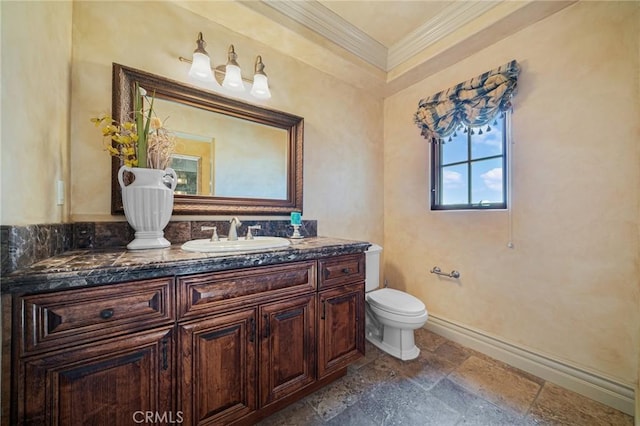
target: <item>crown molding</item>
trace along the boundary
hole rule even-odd
[[[296,1],[268,1],[263,0],[259,2],[313,31],[360,58],[386,72],[423,50],[433,43],[443,38],[497,5],[504,0],[488,1],[452,2],[435,16],[388,49],[383,45],[329,9],[316,0]]]
[[[447,36],[484,13],[498,5],[502,1],[472,1],[470,2],[452,2],[435,16],[426,22],[389,48],[386,71],[392,69],[425,49],[430,45]]]
[[[456,63],[481,49],[498,41],[576,2],[578,0],[559,0],[549,1],[531,0],[509,1],[504,0],[468,1],[452,1],[440,13],[388,49],[316,0],[238,0],[227,2],[199,2],[172,0],[184,3],[185,7],[248,37],[252,38],[361,89],[386,97]],[[233,19],[222,22],[226,16],[234,17],[237,12],[225,13],[227,9],[238,5],[244,7],[243,20]],[[300,36],[295,42],[288,38]],[[263,30],[272,23],[277,25]]]
[[[315,0],[299,1],[267,1],[261,0],[262,3],[317,33],[367,62],[383,70],[387,70],[387,48],[341,17]]]

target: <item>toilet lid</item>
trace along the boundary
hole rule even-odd
[[[372,305],[378,308],[392,313],[404,315],[420,315],[424,313],[426,309],[424,303],[415,297],[407,293],[397,290],[388,288],[378,289],[367,294],[367,301]]]

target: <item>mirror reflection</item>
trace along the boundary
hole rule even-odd
[[[286,130],[219,114],[213,114],[209,111],[158,98],[154,102],[154,108],[157,114],[177,138],[171,165],[179,177],[175,194],[284,200],[287,196],[287,184],[288,134]]]

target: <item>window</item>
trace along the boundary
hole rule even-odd
[[[507,205],[507,154],[507,112],[487,126],[467,128],[461,125],[446,143],[431,143],[431,210],[478,209],[505,209]]]

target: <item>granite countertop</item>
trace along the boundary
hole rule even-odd
[[[97,250],[73,250],[44,260],[34,264],[27,268],[21,269],[2,277],[1,284],[2,292],[26,293],[88,286],[168,276],[193,274],[314,259],[338,255],[364,252],[371,243],[327,237],[310,237],[298,240],[291,239],[291,245],[287,247],[250,252],[220,253],[201,253],[183,251],[178,244],[165,249],[129,251],[124,248]]]

